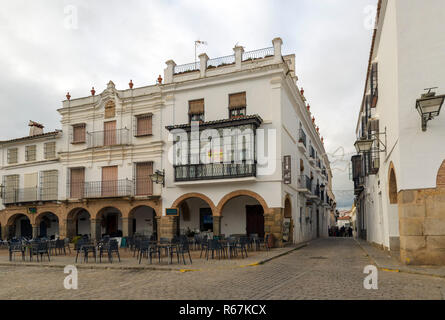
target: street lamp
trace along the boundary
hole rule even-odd
[[[434,119],[434,117],[439,116],[439,114],[445,98],[445,95],[436,96],[436,93],[431,91],[434,89],[437,89],[437,86],[432,88],[427,88],[428,92],[421,95],[421,98],[416,100],[416,107],[421,117],[422,131],[426,131],[427,127],[427,121]]]
[[[165,172],[163,169],[162,171],[156,170],[156,172],[155,173],[150,175],[150,179],[155,183],[158,184],[162,184],[163,188],[165,185]]]
[[[355,143],[354,145],[358,153],[365,153],[370,151],[374,142],[374,140],[368,139],[358,139]]]

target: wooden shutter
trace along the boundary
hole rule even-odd
[[[147,162],[145,163],[137,163],[136,166],[136,195],[151,195],[152,193],[153,188],[153,184],[151,180],[150,175],[153,174],[153,163],[151,162]]]
[[[110,121],[108,122],[104,122],[104,146],[116,145],[116,121]]]
[[[56,170],[53,170],[49,171],[43,171],[41,174],[41,200],[45,201],[46,200],[57,200],[58,196],[58,171]]]
[[[84,143],[86,140],[86,136],[85,132],[86,126],[85,124],[81,124],[77,125],[74,125],[73,128],[73,143]]]
[[[246,107],[246,94],[245,92],[241,92],[241,93],[230,94],[229,97],[229,108],[230,110],[235,109]]]
[[[110,166],[108,167],[102,167],[102,196],[118,196],[118,192],[117,188],[118,184],[118,167],[116,166]]]
[[[24,177],[23,201],[34,201],[38,200],[37,197],[38,173],[32,173],[30,174],[25,174]]]
[[[7,154],[8,160],[8,164],[14,164],[18,162],[18,148],[10,148],[12,149],[8,149]]]
[[[203,114],[204,112],[204,99],[201,99],[197,100],[189,101],[189,114]]]
[[[83,198],[84,193],[85,175],[85,169],[83,168],[72,168],[70,174],[70,197],[72,198],[79,199]]]
[[[137,116],[137,136],[151,135],[152,133],[152,116],[150,115],[140,115],[142,116]]]
[[[56,154],[56,148],[55,150],[56,144],[55,142],[49,142],[44,144],[44,158],[47,159],[51,159],[55,158]]]

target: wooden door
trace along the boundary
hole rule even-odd
[[[116,137],[116,121],[110,121],[108,122],[104,122],[104,146],[116,145],[117,144]]]
[[[150,175],[153,174],[153,166],[152,162],[148,162],[146,163],[137,163],[136,166],[136,195],[151,195],[152,193],[152,189],[153,183],[151,180]]]
[[[108,167],[103,167],[102,170],[102,196],[108,197],[117,196],[118,196],[118,167],[116,166],[110,166]]]
[[[24,177],[23,201],[34,201],[38,200],[37,197],[38,173],[32,173],[30,174],[25,174]]]
[[[85,169],[83,168],[75,168],[70,170],[70,197],[75,199],[79,199],[83,198],[84,194],[85,178]]]
[[[252,206],[248,205],[247,207],[246,205],[246,231],[247,235],[254,234],[258,234],[259,237],[264,237],[264,213],[263,209],[261,205],[254,205]]]
[[[118,215],[114,213],[110,213],[112,214],[108,214],[106,218],[106,234],[111,235],[111,234],[115,234],[118,230]]]

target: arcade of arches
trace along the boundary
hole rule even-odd
[[[283,245],[282,228],[285,209],[281,208],[270,208],[262,197],[255,193],[247,190],[240,190],[229,193],[216,204],[205,195],[196,193],[185,194],[175,200],[171,207],[179,209],[181,213],[179,218],[170,216],[161,216],[162,210],[160,199],[150,200],[100,199],[87,202],[75,202],[56,204],[36,205],[32,214],[27,207],[8,207],[0,213],[1,236],[5,239],[19,236],[72,238],[77,235],[87,235],[96,240],[107,234],[113,236],[130,236],[134,234],[154,235],[161,237],[172,237],[178,233],[190,231],[212,231],[214,235],[249,234],[257,233],[260,237],[269,234],[273,234],[275,239],[275,246]],[[285,203],[290,206],[289,199]]]
[[[414,264],[443,265],[445,260],[445,160],[438,171],[437,178],[436,188],[408,190],[402,190],[398,192],[397,201],[399,216],[400,244],[400,251],[401,261],[407,264]],[[395,176],[397,179],[397,171],[395,171]]]

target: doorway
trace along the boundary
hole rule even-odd
[[[246,208],[246,231],[247,235],[254,234],[258,234],[259,237],[263,238],[264,236],[264,211],[262,206],[260,205],[247,205]]]
[[[200,208],[200,231],[206,231],[211,230],[209,231],[213,232],[213,217],[211,208]]]

